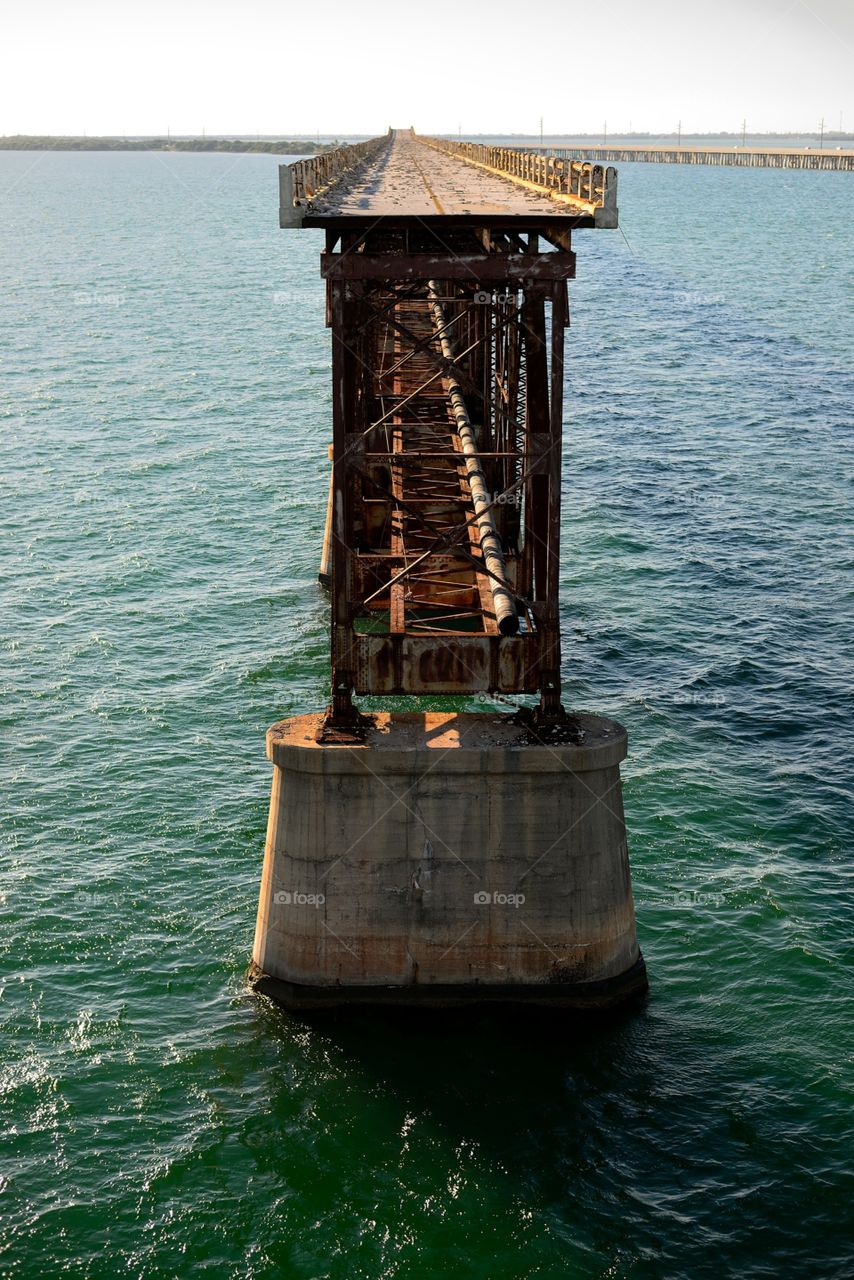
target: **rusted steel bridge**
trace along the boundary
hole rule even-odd
[[[327,283],[327,322],[332,329],[333,465],[322,574],[330,582],[332,599],[332,703],[323,731],[334,742],[360,731],[353,695],[539,694],[538,722],[545,725],[562,720],[558,596],[564,343],[568,314],[567,282],[576,272],[570,233],[576,228],[617,226],[616,172],[601,165],[490,148],[488,155],[470,155],[449,141],[389,130],[389,135],[280,167],[281,226],[324,229],[321,271]]]

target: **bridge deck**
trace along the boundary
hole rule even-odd
[[[552,225],[617,227],[616,172],[610,167],[494,147],[419,136],[411,130],[401,130],[280,167],[280,224],[284,227],[320,227],[351,231],[355,224],[387,219],[403,227],[419,223],[530,228]]]
[[[472,166],[402,131],[395,131],[388,147],[376,158],[362,165],[346,183],[338,183],[314,202],[314,214],[320,218],[371,216],[395,217],[472,216],[553,216],[560,211],[549,197],[527,189],[503,177]]]

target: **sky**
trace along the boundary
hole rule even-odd
[[[0,134],[237,134],[320,135],[373,134],[412,124],[421,133],[538,133],[542,116],[545,134],[639,131],[688,132],[748,131],[816,132],[823,116],[827,130],[854,130],[854,0],[515,0],[435,0],[407,5],[406,0],[300,0],[10,0],[0,0]]]

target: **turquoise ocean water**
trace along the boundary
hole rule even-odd
[[[569,1278],[854,1277],[852,1142],[851,454],[853,185],[848,175],[625,165],[620,172],[624,232],[580,233],[567,364],[563,604],[566,702],[620,718],[631,731],[625,790],[639,930],[652,984],[648,1006],[631,1016],[589,1025],[556,1016],[531,1026],[498,1012],[455,1019],[290,1019],[245,989],[270,784],[262,733],[273,720],[326,702],[326,601],[316,582],[330,435],[329,355],[316,235],[276,229],[276,158],[262,156],[0,153],[0,265],[3,823],[0,1036],[0,1276],[11,1277]]]

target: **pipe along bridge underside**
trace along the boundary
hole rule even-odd
[[[280,167],[281,225],[325,230],[321,269],[327,284],[327,322],[332,331],[333,465],[322,571],[332,595],[332,706],[324,732],[345,735],[360,729],[352,695],[540,694],[540,723],[560,722],[560,633],[558,604],[564,329],[568,323],[567,281],[575,276],[572,229],[617,226],[616,172],[599,165],[420,137],[409,129]]]

